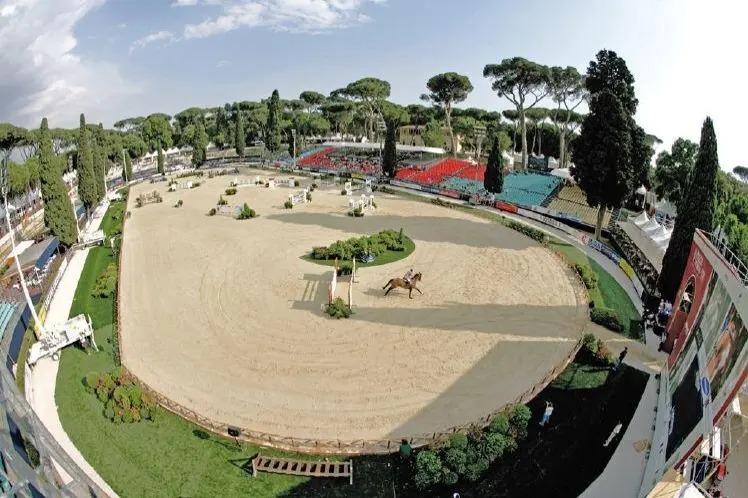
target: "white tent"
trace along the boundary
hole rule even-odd
[[[677,216],[677,210],[675,206],[671,203],[665,200],[660,200],[655,206],[656,212],[669,216],[673,218]]]
[[[642,211],[637,217],[632,220],[635,225],[640,227],[645,224],[649,221],[649,217],[647,215],[645,211]]]
[[[664,227],[665,226],[660,225],[657,229],[648,233],[649,236],[654,240],[659,240],[665,238],[669,238],[670,232],[669,230]]]
[[[574,182],[574,179],[570,172],[571,171],[567,168],[557,168],[559,169],[552,170],[550,174],[553,176],[555,176],[569,181]]]
[[[636,194],[643,195],[647,194],[647,190],[643,185],[636,190]]]
[[[651,218],[648,222],[640,226],[640,228],[648,234],[653,232],[659,228],[660,228],[660,225],[655,218]]]

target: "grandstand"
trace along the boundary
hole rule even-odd
[[[562,213],[582,223],[592,226],[596,226],[598,209],[590,207],[587,203],[586,196],[579,186],[574,185],[563,187],[556,197],[551,200],[547,205],[548,209]],[[602,227],[604,228],[608,227],[614,211],[607,210],[604,216]]]
[[[301,155],[296,164],[301,167],[330,171],[356,173],[375,176],[381,174],[381,143],[326,142],[319,147],[314,148]],[[444,150],[435,148],[397,145],[397,163],[404,166],[413,166],[417,165],[419,169],[427,169],[441,160]]]

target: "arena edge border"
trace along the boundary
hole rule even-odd
[[[587,320],[579,329],[579,338],[567,356],[550,371],[537,383],[511,402],[474,421],[431,433],[412,436],[408,438],[373,440],[332,440],[295,438],[260,432],[239,428],[242,434],[236,439],[255,445],[286,451],[316,455],[359,455],[388,454],[398,451],[402,439],[407,439],[411,446],[415,448],[432,445],[456,433],[467,433],[474,429],[486,427],[492,418],[510,406],[526,403],[555,379],[574,358],[582,345],[584,331],[591,322]],[[125,207],[123,211],[120,244],[118,259],[118,274],[116,303],[116,332],[121,366],[133,380],[137,384],[154,398],[162,408],[222,438],[231,439],[228,435],[228,428],[235,426],[221,422],[217,422],[175,402],[149,386],[130,371],[126,366],[122,347],[121,306],[122,256],[124,252],[126,223],[130,197],[128,189],[124,199]],[[580,277],[572,268],[567,259],[543,245],[539,244],[563,263],[572,279],[575,295],[578,302],[583,301],[584,314],[588,313],[587,308],[589,297]]]

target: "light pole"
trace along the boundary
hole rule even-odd
[[[291,131],[293,143],[293,169],[296,170],[296,129],[292,129]]]
[[[481,153],[481,147],[483,139],[486,137],[486,126],[479,124],[474,127],[474,135],[476,139],[476,158],[478,166],[480,165]],[[479,181],[478,176],[479,167],[476,170],[476,181]]]
[[[29,293],[16,250],[12,224],[11,225],[10,214],[8,207],[7,197],[9,180],[8,176],[7,157],[4,157],[0,167],[0,188],[2,192],[5,211],[6,224],[9,232],[9,237],[11,244],[11,252],[18,273],[20,284],[22,288],[27,305],[28,305],[40,337],[44,337],[44,328],[42,323],[37,314]]]
[[[383,153],[384,139],[383,135],[387,128],[387,126],[381,114],[377,118],[377,129],[381,138],[379,151],[380,167],[380,176],[383,171]]]

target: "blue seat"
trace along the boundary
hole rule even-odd
[[[15,312],[17,307],[17,303],[4,302],[0,302],[0,339],[2,339]]]

